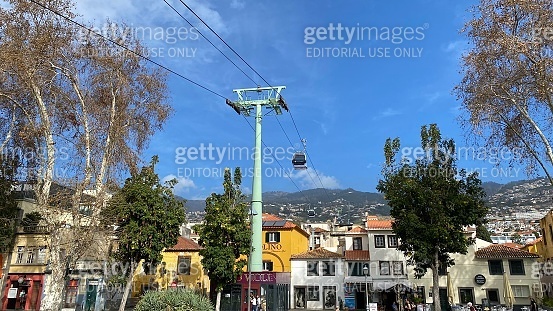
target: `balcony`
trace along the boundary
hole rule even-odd
[[[49,229],[48,226],[42,226],[36,225],[34,226],[22,226],[18,227],[18,233],[22,233],[41,234],[47,234],[49,233]]]

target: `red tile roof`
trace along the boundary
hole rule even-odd
[[[349,232],[354,233],[366,233],[367,231],[367,230],[361,227],[355,227],[350,230],[349,231]]]
[[[350,261],[353,260],[370,260],[370,254],[368,250],[346,250],[345,253],[345,259]]]
[[[511,247],[501,244],[493,244],[481,249],[480,249],[475,252],[475,257],[483,259],[491,259],[514,258],[538,258],[539,256],[533,253],[515,248]]]
[[[198,251],[203,248],[202,247],[194,241],[191,239],[180,236],[178,239],[177,243],[172,247],[171,248],[167,248],[166,251]]]
[[[376,220],[371,219],[367,220],[367,228],[368,230],[375,229],[392,229],[392,220]]]
[[[523,247],[523,245],[517,243],[513,243],[507,242],[508,243],[503,243],[503,245],[514,248],[519,249]]]
[[[322,228],[318,227],[317,226],[314,230],[315,233],[320,233],[327,232],[329,231]]]
[[[323,248],[319,248],[305,252],[291,255],[291,259],[322,259],[339,258],[343,258],[344,256],[340,254],[333,252]]]

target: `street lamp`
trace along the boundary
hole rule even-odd
[[[252,226],[253,216],[257,215],[257,213],[253,207],[251,207],[250,212],[250,228],[251,232],[250,251],[248,257],[248,292],[246,296],[246,300],[248,305],[247,311],[251,311],[251,303],[250,299],[251,291],[251,272],[252,268],[251,261],[251,257],[253,250],[253,228]]]
[[[365,283],[366,301],[366,311],[369,311],[369,302],[368,285],[367,278],[369,274],[369,268],[367,264],[364,264],[363,270],[363,274],[365,278]]]

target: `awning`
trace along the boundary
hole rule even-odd
[[[407,291],[405,292],[416,290],[417,287],[415,283],[411,281],[407,280],[384,280],[382,281],[373,281],[373,291],[387,291],[385,292],[394,291]]]

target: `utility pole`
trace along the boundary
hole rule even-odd
[[[251,209],[257,213],[253,215],[251,224],[252,228],[252,246],[253,250],[250,256],[251,264],[247,265],[251,268],[251,272],[262,272],[262,185],[262,129],[263,107],[273,111],[277,115],[282,115],[282,109],[288,111],[288,108],[280,93],[286,86],[266,87],[257,87],[257,88],[235,89],[232,91],[238,94],[238,100],[234,102],[227,99],[226,104],[233,108],[239,114],[247,116],[255,115],[255,136],[254,165]]]

